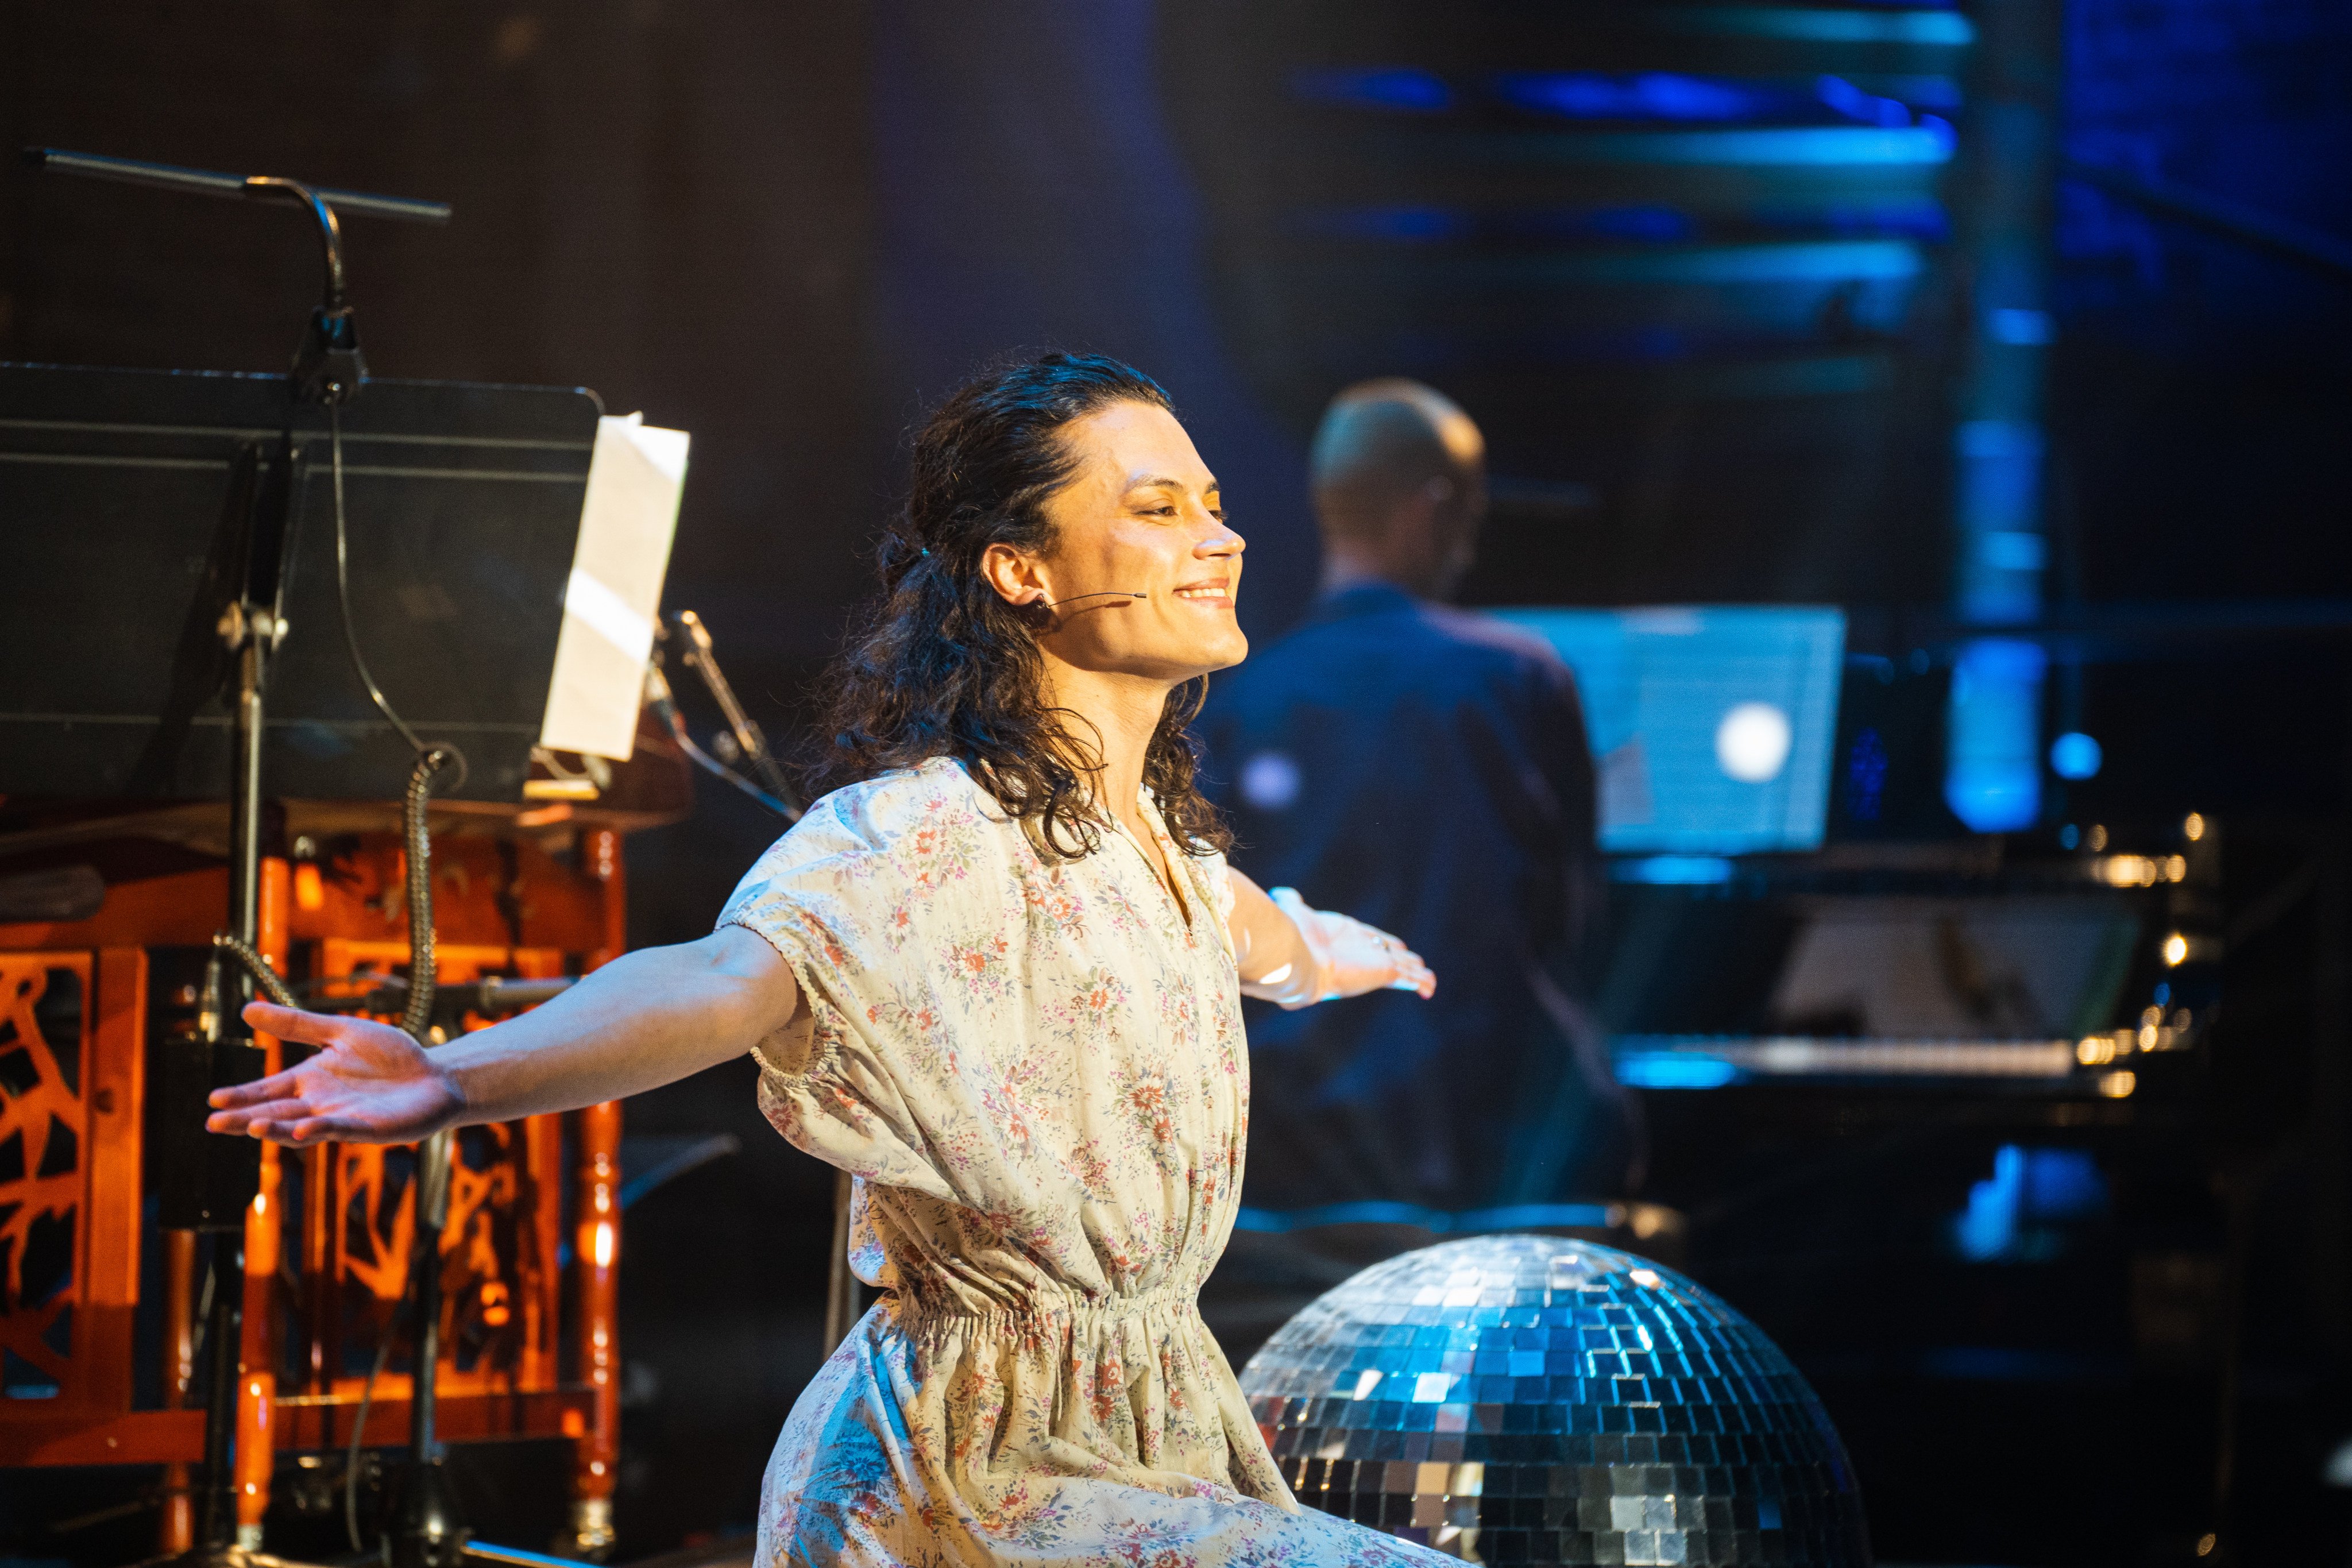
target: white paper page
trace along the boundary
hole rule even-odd
[[[540,743],[544,747],[626,761],[632,753],[645,678],[682,493],[689,443],[688,433],[645,426],[639,414],[600,419]]]

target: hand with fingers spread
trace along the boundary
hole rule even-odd
[[[1399,939],[1345,915],[1311,908],[1294,889],[1265,890],[1238,870],[1228,870],[1234,902],[1228,927],[1243,993],[1293,1010],[1324,1001],[1385,989],[1413,991],[1427,1000],[1433,993],[1436,980],[1425,963]]]
[[[320,1046],[320,1052],[295,1068],[212,1093],[208,1131],[243,1133],[283,1143],[304,1144],[326,1141],[371,1143],[413,1143],[457,1121],[466,1104],[455,1079],[403,1029],[367,1019],[306,1013],[256,1001],[242,1015],[251,1026],[284,1040]]]
[[[1427,1000],[1433,993],[1436,980],[1425,963],[1399,939],[1345,914],[1310,908],[1295,889],[1277,887],[1268,895],[1297,926],[1322,976],[1321,994],[1308,1000],[1323,1000],[1359,995],[1383,989],[1413,991]]]

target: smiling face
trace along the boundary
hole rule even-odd
[[[1049,553],[1033,554],[1003,543],[990,546],[981,563],[992,585],[1012,604],[1038,605],[1038,644],[1052,657],[1077,669],[1176,683],[1239,663],[1248,648],[1234,615],[1245,542],[1224,521],[1218,484],[1174,416],[1152,405],[1123,401],[1068,424],[1059,436],[1077,462],[1075,476],[1045,504],[1055,538]]]

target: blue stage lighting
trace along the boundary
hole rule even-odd
[[[1500,97],[1522,109],[1578,119],[1728,121],[1759,117],[1780,109],[1786,93],[1741,82],[1656,71],[1633,74],[1575,71],[1504,74],[1495,82]]]
[[[2103,750],[2096,739],[2079,731],[2069,731],[2055,738],[2050,749],[2050,762],[2053,771],[2063,778],[2074,781],[2086,780],[2097,775],[2103,764]]]
[[[1991,1179],[1972,1184],[1966,1209],[1953,1221],[1952,1237],[1958,1250],[1972,1262],[2016,1260],[2050,1253],[2056,1238],[2028,1222],[2078,1221],[2101,1213],[2107,1202],[2107,1185],[2092,1155],[2086,1151],[2005,1145],[1997,1150]]]
[[[1946,800],[1957,817],[1977,832],[2017,831],[2032,826],[2041,811],[2037,731],[2046,656],[2038,645],[2016,639],[1987,638],[1966,645],[1955,664],[1948,716]]]
[[[1735,1064],[1719,1058],[1672,1051],[1619,1052],[1614,1062],[1617,1079],[1623,1086],[1656,1089],[1706,1089],[1723,1087],[1736,1080],[1739,1072]]]
[[[1907,126],[1912,122],[1909,110],[1899,101],[1864,91],[1840,77],[1825,75],[1818,79],[1818,94],[1822,103],[1857,121],[1888,127]]]
[[[1445,80],[1433,73],[1410,68],[1302,69],[1292,74],[1291,85],[1297,97],[1337,105],[1421,112],[1437,112],[1451,107],[1454,94]]]
[[[1622,883],[1661,886],[1706,886],[1729,883],[1736,868],[1731,859],[1714,856],[1663,855],[1619,860],[1612,865],[1612,880]]]

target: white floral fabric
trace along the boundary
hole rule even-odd
[[[1131,837],[1107,827],[1099,849],[1077,861],[1046,861],[954,761],[938,760],[827,795],[751,869],[720,919],[764,936],[793,966],[809,1011],[758,1048],[762,1109],[789,1141],[856,1177],[851,1259],[860,1278],[887,1290],[797,1402],[770,1462],[759,1525],[763,1563],[918,1568],[1106,1565],[1360,1568],[1442,1561],[1421,1548],[1299,1507],[1286,1489],[1194,1300],[1230,1235],[1241,1178],[1249,1092],[1223,861],[1177,852],[1146,795],[1144,806],[1184,890],[1180,907]]]

